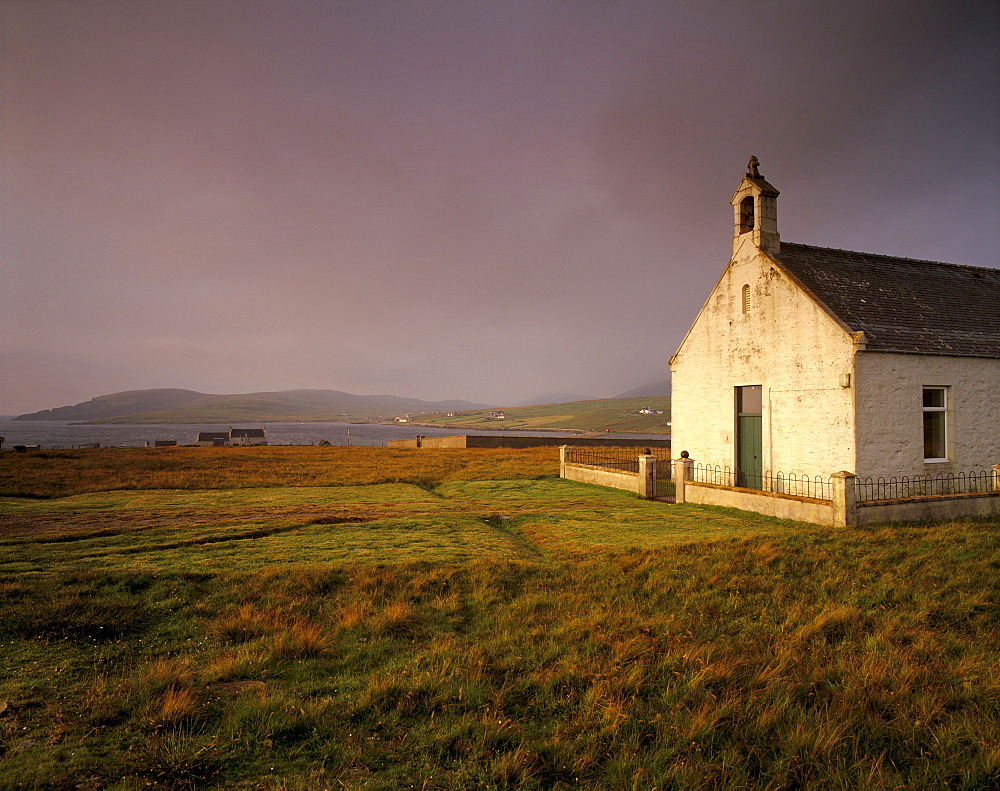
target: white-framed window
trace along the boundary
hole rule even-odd
[[[948,387],[932,387],[924,386],[923,391],[923,422],[924,456],[925,462],[936,462],[947,461],[948,455],[947,437],[948,393]]]

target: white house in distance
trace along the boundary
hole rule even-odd
[[[258,429],[230,429],[230,444],[234,446],[259,446],[267,444],[266,437],[266,428]]]
[[[731,201],[734,211],[732,257],[670,363],[672,375],[672,447],[676,455],[685,449],[696,462],[736,469],[736,484],[754,489],[762,472],[820,476],[845,471],[872,478],[990,470],[1000,459],[1000,270],[837,250],[782,242],[777,229],[777,190],[760,175],[755,156]]]

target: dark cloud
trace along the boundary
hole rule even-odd
[[[8,0],[0,5],[3,181],[0,412],[28,411],[73,402],[114,390],[166,386],[221,392],[310,387],[510,403],[553,389],[612,394],[664,377],[667,360],[727,260],[731,217],[728,201],[751,152],[780,191],[779,228],[788,240],[990,266],[996,263],[989,232],[997,215],[997,7],[993,2],[848,2],[824,6],[794,2],[373,2]]]

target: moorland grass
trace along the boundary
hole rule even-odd
[[[405,482],[431,487],[446,481],[531,478],[558,475],[558,450],[554,448],[471,450],[428,450],[358,447],[281,446],[217,448],[172,447],[155,449],[121,448],[37,451],[26,453],[0,452],[0,496],[45,498],[111,490],[182,489],[225,489],[294,486],[329,486]]]
[[[0,554],[0,788],[467,789],[896,789],[990,789],[1000,784],[1000,638],[998,525],[985,520],[833,530],[729,510],[647,503],[625,493],[545,478],[538,480],[446,480],[433,487],[396,483],[355,486],[103,492],[52,500],[4,500]]]
[[[670,507],[639,499],[628,493],[550,478],[539,480],[449,482],[431,490],[410,484],[383,484],[349,487],[293,487],[227,490],[163,490],[102,492],[49,500],[7,498],[0,501],[5,513],[0,522],[0,574],[81,572],[99,564],[168,571],[241,569],[250,571],[274,564],[439,561],[465,561],[486,557],[496,560],[526,560],[561,557],[567,553],[602,549],[653,548],[762,529],[772,534],[798,529],[797,525],[731,509],[710,511],[686,505]]]

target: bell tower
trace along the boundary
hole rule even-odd
[[[776,203],[779,192],[759,174],[759,162],[756,156],[751,156],[747,167],[747,171],[731,201],[734,208],[733,256],[745,239],[749,238],[756,246],[766,253],[777,255],[780,251],[780,239],[777,227],[777,212]]]

